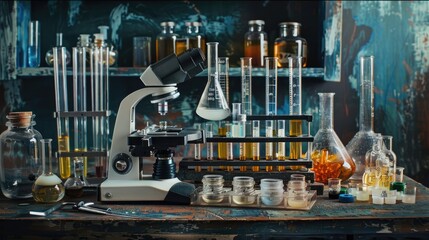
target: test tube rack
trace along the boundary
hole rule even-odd
[[[309,154],[307,154],[306,159],[288,160],[281,160],[275,159],[271,160],[267,160],[261,157],[261,160],[240,160],[236,159],[230,160],[209,160],[205,159],[183,158],[180,162],[177,177],[183,181],[189,181],[199,183],[205,174],[219,174],[224,176],[225,181],[230,182],[236,176],[251,176],[258,182],[264,178],[273,178],[282,179],[286,181],[290,180],[290,175],[295,174],[300,174],[305,175],[307,182],[314,183],[314,173],[310,169],[314,165]],[[240,143],[247,142],[257,142],[261,143],[270,142],[301,142],[307,144],[307,152],[311,152],[314,138],[310,133],[312,117],[311,115],[273,115],[269,116],[263,115],[253,115],[247,117],[247,120],[302,120],[307,122],[307,133],[303,133],[301,136],[295,137],[288,136],[282,137],[247,137],[243,138],[231,137],[221,137],[217,136],[211,137],[206,137],[206,142],[211,142],[215,143],[224,142]],[[259,166],[259,171],[252,171],[252,166]],[[279,165],[286,169],[281,171],[276,170]],[[266,171],[267,166],[273,167],[273,171]],[[246,171],[241,171],[239,167],[246,166]],[[223,169],[228,167],[233,170],[227,171]]]

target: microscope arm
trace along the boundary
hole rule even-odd
[[[164,87],[146,87],[138,90],[130,94],[121,101],[118,111],[113,133],[108,165],[109,167],[108,174],[109,179],[114,179],[119,180],[121,179],[126,180],[130,180],[129,174],[130,174],[138,180],[140,175],[138,167],[133,167],[131,169],[127,176],[119,174],[114,170],[112,164],[112,160],[119,154],[126,154],[130,156],[133,160],[133,165],[138,166],[138,158],[132,157],[129,154],[128,137],[131,132],[135,131],[135,108],[138,103],[144,98],[150,95],[155,95],[168,93],[173,92],[177,90],[177,88],[173,86]]]

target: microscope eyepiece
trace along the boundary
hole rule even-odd
[[[204,54],[200,48],[191,48],[180,55],[178,56],[178,60],[183,70],[187,72],[190,79],[196,75],[204,70],[205,55]]]

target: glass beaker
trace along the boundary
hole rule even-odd
[[[51,203],[60,201],[64,197],[65,193],[64,187],[60,178],[52,172],[52,152],[51,145],[52,139],[41,139],[40,141],[42,146],[41,149],[43,169],[43,172],[41,176],[39,176],[33,185],[32,189],[32,193],[33,197],[36,202],[45,203]]]
[[[13,199],[31,198],[31,187],[35,179],[41,173],[37,172],[42,168],[38,153],[40,149],[37,143],[42,137],[40,133],[32,128],[32,112],[11,112],[5,117],[9,120],[5,125],[9,128],[0,135],[0,181],[2,193],[8,198]]]
[[[224,119],[230,115],[230,109],[226,100],[219,82],[218,75],[218,42],[208,42],[207,45],[207,59],[208,81],[203,93],[200,99],[196,112],[199,116],[207,120],[211,120],[215,121]]]
[[[320,101],[319,106],[320,126],[314,138],[313,145],[313,150],[311,154],[311,158],[313,162],[313,170],[315,174],[315,181],[327,184],[329,178],[340,178],[343,182],[351,177],[355,170],[355,164],[341,141],[337,135],[333,127],[334,107],[333,103],[334,97],[334,93],[318,93]]]
[[[362,177],[365,170],[365,155],[372,147],[375,142],[375,134],[373,130],[374,116],[374,97],[373,90],[374,78],[373,74],[374,56],[362,56],[360,59],[360,82],[361,86],[360,99],[359,122],[359,130],[346,146],[348,152],[354,161],[357,169],[350,179],[356,181],[362,181]]]

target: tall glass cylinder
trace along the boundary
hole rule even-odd
[[[214,160],[214,143],[212,142],[208,142],[206,145],[207,153],[206,151],[207,159],[208,160]],[[211,138],[209,137],[213,137],[213,124],[211,123],[206,123],[206,137]],[[208,166],[207,169],[208,172],[213,172],[213,166]]]
[[[258,142],[253,142],[252,145],[252,160],[256,161],[260,160],[260,143]],[[252,137],[260,137],[260,121],[258,120],[253,120],[252,123]],[[260,168],[259,166],[252,166],[252,171],[257,172],[261,169]]]
[[[194,144],[194,159],[197,160],[197,161],[202,159],[201,153],[202,155],[202,148],[201,150],[202,144],[196,143],[198,144]],[[195,123],[194,126],[195,129],[201,130],[201,123]],[[196,166],[195,169],[196,172],[201,172],[201,166]]]
[[[277,115],[277,83],[278,71],[277,73],[278,58],[276,57],[266,57],[265,60],[265,69],[266,91],[266,97],[265,101],[266,115]]]
[[[109,108],[109,55],[109,48],[103,43],[103,39],[99,34],[95,34],[96,39],[95,39],[93,48],[91,50],[91,100],[92,110],[98,112],[107,112]],[[109,130],[108,117],[104,115],[102,116],[98,116],[93,119],[93,147],[95,151],[103,152],[108,150],[108,140]],[[96,158],[96,177],[104,177],[106,174],[107,157],[101,156]],[[85,163],[84,168],[84,177],[87,173],[87,166]]]
[[[207,45],[207,67],[208,81],[203,93],[200,99],[196,112],[199,116],[205,119],[215,121],[224,119],[229,116],[231,112],[229,108],[220,84],[218,77],[219,68],[218,61],[218,42],[208,42]]]
[[[266,127],[266,132],[265,136],[269,138],[274,136],[274,120],[267,120],[265,121]],[[265,145],[266,146],[265,151],[266,160],[272,160],[274,159],[273,148],[273,143],[271,142],[266,142]],[[266,166],[266,172],[271,171],[273,170],[272,166]]]
[[[53,48],[54,60],[54,82],[55,90],[56,112],[68,112],[68,97],[67,90],[68,92],[67,79],[67,70],[66,65],[67,51],[65,47],[58,47]],[[58,148],[58,152],[70,152],[69,126],[69,119],[67,118],[57,117],[57,130]],[[60,178],[64,180],[70,177],[71,173],[71,165],[69,157],[59,157],[59,168]]]
[[[240,63],[241,61],[241,83],[242,113],[247,116],[252,115],[252,57],[242,57]],[[252,159],[253,150],[252,149],[252,143],[244,143],[245,153],[245,159]],[[251,137],[252,132],[250,131],[252,128],[251,121],[248,120],[246,128],[247,129],[246,136]]]
[[[74,111],[79,112],[86,112],[87,108],[86,93],[87,95],[86,84],[86,59],[87,53],[85,47],[74,47],[73,50],[73,95]],[[80,117],[74,117],[74,152],[87,152],[87,119],[84,115]],[[86,157],[75,157],[74,161],[81,161],[84,166],[87,160]]]
[[[277,148],[277,160],[282,161],[286,160],[286,149],[285,142],[279,142]],[[277,123],[277,136],[280,137],[285,137],[286,135],[286,125],[285,120],[278,120]],[[278,169],[280,171],[286,170],[284,166],[279,166]]]
[[[374,56],[362,56],[360,59],[360,87],[361,85],[360,98],[359,123],[359,130],[346,146],[346,148],[356,165],[356,172],[352,175],[351,180],[362,181],[362,177],[365,171],[365,154],[372,149],[373,144],[375,144],[375,135],[373,129],[374,107],[374,96],[373,92],[374,76]]]
[[[227,104],[230,104],[229,85],[229,58],[227,57],[220,57],[218,58],[219,82],[225,97]]]
[[[302,57],[289,57],[289,93],[290,115],[301,115],[302,97],[301,99],[302,85]],[[302,150],[302,142],[290,142],[290,160],[296,160],[301,158]],[[302,135],[302,120],[291,120],[289,129],[291,137],[297,137]]]

